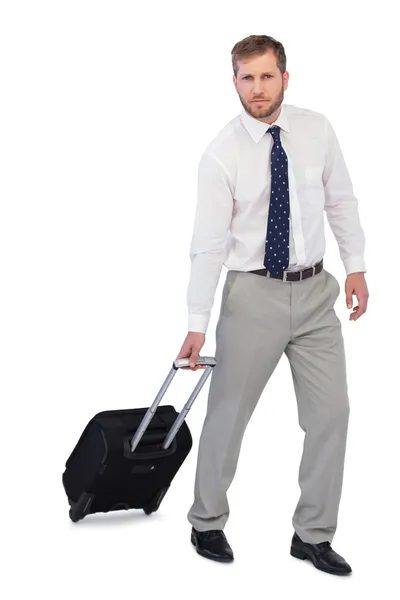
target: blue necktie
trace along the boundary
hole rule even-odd
[[[289,214],[290,210],[289,197],[288,166],[286,154],[282,147],[280,139],[280,129],[277,125],[269,128],[268,132],[272,135],[274,141],[271,154],[271,191],[265,251],[264,266],[273,274],[278,274],[289,266]]]

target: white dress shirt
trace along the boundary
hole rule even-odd
[[[200,160],[198,171],[198,191],[193,233],[190,250],[191,271],[187,294],[189,331],[206,333],[223,264],[229,270],[249,271],[263,268],[271,183],[270,161],[273,138],[267,131],[272,126],[254,118],[243,108],[242,113],[231,120],[207,146]],[[279,126],[282,146],[287,155],[290,203],[289,272],[312,266],[323,258],[325,246],[323,209],[337,242],[346,273],[366,271],[364,257],[365,239],[358,212],[358,202],[354,194],[351,180],[335,133],[328,119],[322,113],[282,103],[280,113],[274,124]]]

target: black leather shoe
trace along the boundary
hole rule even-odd
[[[191,542],[196,548],[197,553],[205,557],[216,561],[225,562],[232,562],[234,558],[232,550],[222,530],[208,530],[201,532],[198,531],[192,526],[191,537]]]
[[[295,532],[292,539],[290,554],[295,557],[301,559],[310,559],[316,568],[331,574],[340,575],[350,574],[352,570],[350,566],[343,557],[336,553],[331,547],[330,542],[327,541],[316,544],[308,543],[303,542]]]

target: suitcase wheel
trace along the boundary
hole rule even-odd
[[[86,513],[95,495],[91,495],[85,492],[83,492],[77,502],[74,502],[68,499],[70,505],[69,516],[72,522],[77,522],[85,517],[85,513]]]
[[[150,504],[145,507],[143,507],[144,513],[149,516],[152,512],[156,512],[160,506],[161,502],[167,491],[169,486],[166,486],[168,487],[161,488],[153,499]]]
[[[71,521],[76,522],[80,520],[80,518],[76,513],[73,508],[70,508],[69,512],[69,516],[71,520]]]

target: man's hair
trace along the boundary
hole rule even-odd
[[[286,57],[283,45],[272,37],[265,35],[250,35],[235,44],[231,52],[233,69],[235,77],[237,77],[239,66],[237,61],[253,56],[258,56],[263,54],[270,50],[274,52],[277,61],[277,65],[282,75],[286,70]]]

